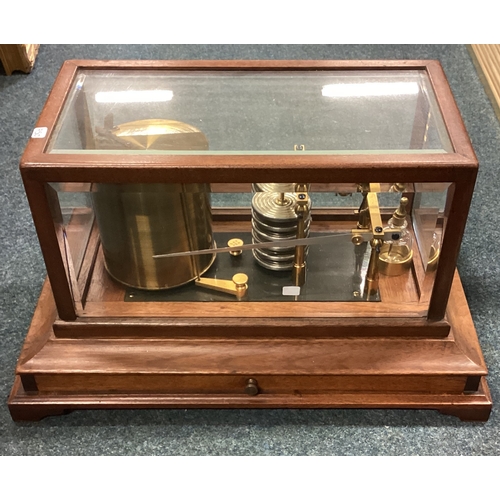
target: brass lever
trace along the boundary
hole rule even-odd
[[[232,278],[232,280],[226,280],[211,278],[199,278],[195,281],[195,285],[234,295],[240,300],[246,295],[248,288],[248,276],[243,273],[237,273]]]

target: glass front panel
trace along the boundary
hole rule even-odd
[[[62,215],[55,218],[56,227],[62,227],[64,256],[75,299],[85,308],[101,302],[117,303],[214,302],[372,302],[373,306],[394,304],[396,308],[417,305],[432,287],[445,225],[445,208],[449,184],[381,184],[377,183],[337,184],[256,183],[252,184],[93,184],[62,183],[50,185],[58,197]]]
[[[204,70],[188,71],[164,70],[148,71],[142,70],[79,70],[62,113],[53,132],[48,148],[50,153],[122,153],[129,150],[133,154],[273,154],[288,155],[429,152],[453,152],[427,73],[419,70],[386,70],[354,71],[350,70],[282,71],[224,71]]]

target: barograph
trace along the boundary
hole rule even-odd
[[[492,406],[486,379],[487,370],[456,267],[478,167],[476,157],[441,66],[438,61],[67,61],[62,67],[21,160],[21,172],[48,274],[18,363],[9,405],[14,420],[36,419],[80,408],[408,408],[433,409],[468,420],[487,420]]]

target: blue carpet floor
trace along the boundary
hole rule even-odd
[[[181,410],[77,411],[63,417],[51,417],[37,423],[13,423],[7,408],[7,400],[12,382],[17,358],[45,276],[44,265],[18,170],[19,160],[60,67],[65,59],[437,59],[441,61],[462,114],[480,163],[480,171],[459,261],[459,269],[490,374],[488,378],[494,403],[500,404],[500,340],[498,333],[500,322],[500,212],[495,201],[500,191],[499,164],[500,127],[465,46],[461,45],[272,45],[177,46],[165,45],[42,45],[33,72],[28,75],[17,73],[8,77],[0,71],[0,378],[0,455],[350,455],[497,455],[500,450],[500,418],[496,405],[488,423],[464,423],[433,411],[349,410]]]

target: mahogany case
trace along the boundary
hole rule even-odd
[[[487,370],[456,267],[478,167],[477,159],[442,68],[438,61],[79,61],[64,62],[21,161],[21,173],[48,274],[16,368],[15,380],[8,403],[13,420],[34,420],[76,409],[105,408],[431,408],[467,420],[488,420],[492,403],[486,380]],[[254,244],[255,192],[294,183],[290,199],[304,191],[311,200],[306,282],[296,286],[292,272],[263,269],[248,249],[239,257],[223,251],[227,241],[237,236],[246,245]],[[151,275],[150,264],[139,264],[138,253],[161,254],[153,219],[142,212],[159,185],[182,209],[162,207],[161,242],[180,241],[181,247],[199,251],[200,219],[190,224],[186,199],[209,200],[202,237],[218,248],[207,270],[200,271],[190,255],[192,281],[163,290],[143,289],[111,275],[112,252],[122,255],[125,239],[132,248],[122,266]],[[413,257],[407,268],[395,274],[380,272],[378,238],[392,245],[390,222],[403,196],[407,201],[407,231]],[[195,286],[200,276],[230,281],[234,272],[248,274],[248,291],[244,298]],[[124,221],[134,220],[119,236],[118,205]],[[160,285],[174,281],[177,264],[172,266]],[[105,193],[106,209],[97,206],[98,193]],[[197,147],[183,134],[196,134]],[[313,239],[330,235],[322,246]],[[179,237],[185,224],[187,237]]]

